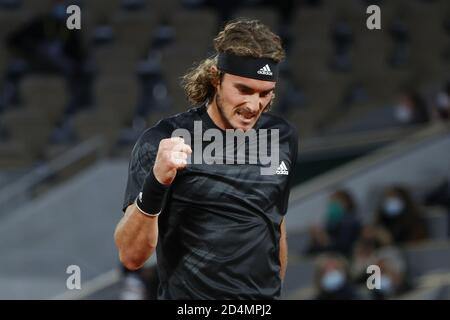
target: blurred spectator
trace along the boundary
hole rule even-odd
[[[428,206],[440,206],[446,209],[447,213],[447,220],[448,224],[447,231],[450,238],[450,177],[446,177],[446,178],[434,187],[428,192],[426,194],[424,200],[424,204]]]
[[[313,254],[332,251],[340,253],[347,256],[351,254],[353,246],[359,235],[360,229],[360,223],[356,213],[355,203],[351,195],[346,190],[338,190],[331,195],[327,208],[325,220],[325,228],[314,226],[310,228],[310,243],[306,253]]]
[[[393,186],[385,190],[379,204],[375,218],[375,225],[386,228],[387,231],[389,231],[393,238],[394,244],[402,244],[414,242],[426,239],[427,237],[427,232],[425,222],[417,205],[408,190],[400,186]]]
[[[342,72],[346,72],[350,71],[352,67],[351,54],[351,49],[353,42],[353,32],[349,23],[345,18],[341,18],[334,24],[332,32],[332,38],[334,45],[334,54],[332,58],[331,67],[334,71]]]
[[[398,14],[392,22],[389,27],[389,34],[393,42],[393,48],[392,52],[388,58],[388,64],[394,68],[403,66],[407,64],[409,59],[409,55],[410,45],[409,47],[410,39],[409,29]]]
[[[402,93],[398,99],[398,102],[394,109],[395,117],[399,123],[406,125],[413,125],[422,124],[426,123],[430,121],[430,116],[427,109],[426,103],[422,96],[418,92],[413,90],[414,91],[407,91]]]
[[[383,300],[393,298],[410,290],[412,287],[407,276],[407,268],[405,260],[400,250],[397,248],[391,246],[382,248],[377,251],[375,256],[376,258],[374,264],[380,267],[381,274],[380,289],[375,289],[371,290],[372,297],[377,300]]]
[[[450,118],[450,81],[448,81],[443,89],[438,92],[435,98],[434,105],[435,106],[434,110],[437,114],[438,117],[443,120],[448,121]]]
[[[360,299],[351,281],[349,274],[349,269],[347,260],[343,256],[336,254],[325,254],[317,258],[314,279],[315,287],[317,291],[315,298],[315,300],[351,300]]]
[[[66,115],[70,115],[76,112],[78,108],[90,106],[92,102],[93,67],[89,60],[88,53],[82,42],[81,30],[67,30],[66,23],[67,14],[66,10],[67,4],[62,0],[54,2],[51,12],[36,17],[7,36],[7,45],[12,54],[13,58],[7,69],[5,82],[0,95],[0,102],[7,106],[20,103],[20,97],[19,90],[20,82],[27,73],[58,73],[65,76],[71,96],[65,111]]]
[[[391,234],[383,227],[367,225],[363,229],[354,249],[350,270],[351,278],[357,283],[361,284],[365,288],[369,275],[366,269],[371,265],[375,265],[379,267],[381,272],[380,289],[373,289],[368,292],[368,297],[378,300],[391,298],[412,288],[408,277],[407,266],[405,258],[401,250],[393,245],[393,240]]]
[[[393,243],[392,237],[386,229],[369,225],[367,225],[362,228],[360,236],[355,244],[352,257],[350,272],[352,279],[357,283],[365,284],[367,277],[367,267],[370,265],[376,264],[376,253],[380,248],[389,246]]]

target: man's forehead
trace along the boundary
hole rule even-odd
[[[224,80],[229,81],[230,81],[231,84],[236,85],[241,85],[247,87],[256,91],[266,91],[270,90],[274,88],[276,84],[276,82],[271,81],[259,80],[225,73],[224,78]]]

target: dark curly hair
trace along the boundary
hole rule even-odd
[[[280,37],[272,32],[269,28],[257,20],[252,20],[241,18],[228,23],[220,33],[216,37],[213,42],[216,53],[213,56],[202,61],[182,77],[182,85],[189,100],[196,105],[212,99],[215,93],[215,89],[212,83],[220,81],[223,77],[223,73],[212,68],[217,65],[217,57],[219,53],[229,53],[240,56],[246,56],[258,58],[269,58],[277,62],[282,61],[285,57],[285,52],[282,46]]]

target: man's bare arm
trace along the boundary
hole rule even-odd
[[[134,203],[127,208],[125,213],[116,228],[114,236],[116,245],[118,249],[120,260],[127,269],[134,270],[139,269],[153,253],[157,245],[158,233],[158,217],[147,216],[141,213]]]
[[[144,212],[140,206],[139,209],[135,203],[128,206],[124,216],[119,223],[116,228],[114,237],[116,245],[119,251],[119,257],[124,266],[131,270],[135,270],[141,267],[156,249],[158,234],[158,219],[157,215],[161,212]],[[157,183],[164,185],[170,185],[174,180],[178,170],[184,168],[187,164],[187,156],[192,153],[191,147],[184,143],[184,140],[178,137],[174,137],[161,140],[159,145],[155,163],[153,167],[152,172]],[[155,189],[144,189],[139,200],[151,198],[147,205],[147,210],[158,211],[151,201],[162,201],[157,197],[152,199],[152,194],[155,194]]]
[[[281,233],[280,240],[280,250],[279,254],[280,264],[280,276],[283,282],[284,281],[288,260],[288,254],[287,239],[285,223],[284,219],[284,217],[280,226],[280,235]]]

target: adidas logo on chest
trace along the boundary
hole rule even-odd
[[[281,175],[288,175],[289,173],[288,169],[285,163],[284,162],[283,160],[278,168],[277,167],[276,174]]]

